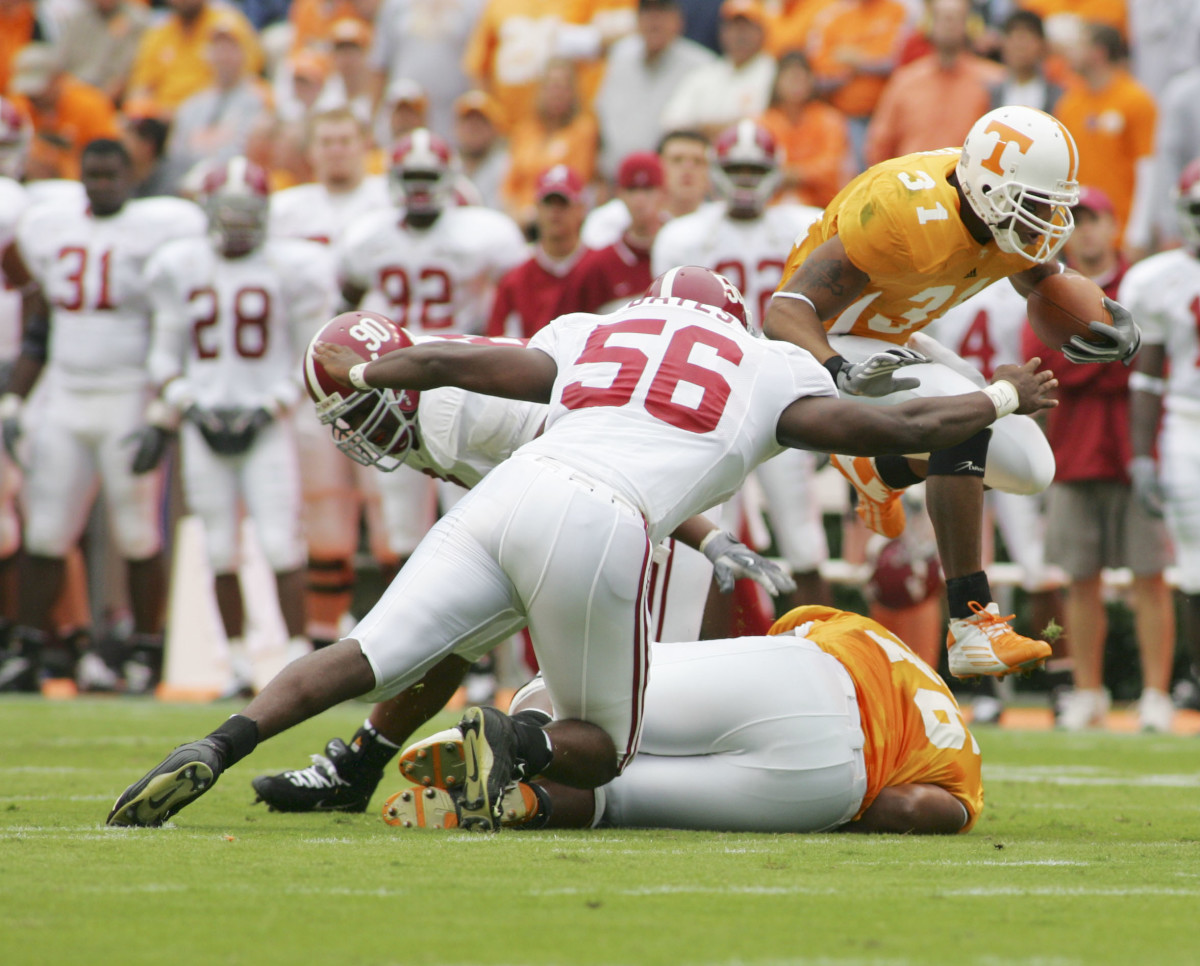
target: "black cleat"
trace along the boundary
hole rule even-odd
[[[114,805],[106,824],[114,826],[156,827],[211,788],[223,770],[223,762],[215,744],[207,739],[201,739],[180,746],[155,768],[123,792]]]
[[[311,755],[312,764],[307,768],[256,777],[251,783],[260,801],[265,802],[271,811],[288,812],[365,812],[372,796],[383,775],[383,766],[375,767],[361,760],[361,749],[357,750],[338,737],[327,743],[325,755]]]
[[[458,810],[459,828],[477,831],[497,831],[500,826],[502,796],[507,785],[520,776],[516,767],[517,735],[511,719],[505,714],[491,707],[472,707],[466,712],[459,725],[463,738],[463,755],[465,774]]]

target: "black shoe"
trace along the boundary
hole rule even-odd
[[[501,802],[506,785],[520,777],[516,764],[518,742],[515,727],[508,716],[490,707],[471,707],[458,724],[463,736],[463,751],[465,775],[459,807],[459,825],[462,829],[481,831],[497,831],[500,826]]]
[[[10,652],[0,656],[0,693],[40,693],[37,661],[33,657],[18,653]]]
[[[223,770],[223,762],[215,744],[207,738],[181,745],[162,762],[136,783],[127,788],[117,800],[107,819],[107,825],[151,827],[158,826],[208,790],[215,782]]]
[[[372,796],[383,775],[383,767],[374,767],[362,761],[361,754],[338,737],[327,743],[325,755],[311,755],[312,764],[307,768],[256,777],[251,783],[260,801],[265,802],[271,811],[288,812],[365,812]]]
[[[122,667],[126,693],[131,694],[153,694],[161,680],[163,664],[163,639],[161,635],[135,633],[130,637]]]
[[[80,628],[63,637],[52,636],[43,648],[41,654],[42,675],[47,678],[76,680],[77,668],[81,656],[91,648],[91,636],[89,630]]]

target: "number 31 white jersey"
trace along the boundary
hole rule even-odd
[[[608,316],[574,314],[561,317],[535,335],[528,345],[549,354],[558,365],[545,434],[522,447],[521,452],[551,457],[607,483],[642,509],[652,542],[658,542],[689,517],[729,498],[756,464],[784,450],[775,437],[781,411],[800,396],[837,396],[831,377],[809,353],[790,344],[755,338],[722,311],[681,299],[644,298]]]

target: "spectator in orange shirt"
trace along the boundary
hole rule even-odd
[[[224,21],[230,24],[245,52],[247,73],[258,75],[262,68],[262,53],[253,29],[242,13],[234,7],[210,3],[206,0],[168,0],[173,13],[157,26],[149,28],[142,36],[127,89],[129,98],[147,98],[164,110],[173,112],[180,102],[213,84],[213,70],[208,58],[208,43],[214,24]]]
[[[331,39],[332,27],[338,21],[345,18],[357,20],[370,27],[378,6],[376,0],[293,0],[288,15],[288,19],[293,28],[292,53],[308,48],[314,48],[328,51],[332,45]]]
[[[835,108],[817,99],[810,65],[802,51],[791,51],[781,55],[772,94],[771,105],[760,121],[775,137],[784,153],[782,195],[783,200],[824,207],[847,182],[852,162],[848,125],[844,116]]]
[[[772,56],[779,57],[791,50],[803,50],[807,47],[814,22],[819,14],[838,0],[785,0],[772,18],[767,40],[767,49]]]
[[[511,163],[503,191],[507,210],[522,227],[527,228],[534,222],[537,179],[542,172],[557,165],[568,165],[586,184],[593,178],[598,141],[598,128],[594,116],[580,106],[573,62],[558,59],[548,66],[540,87],[535,115],[514,125],[510,138]]]
[[[1105,24],[1119,31],[1123,39],[1127,33],[1128,15],[1126,0],[1019,0],[1018,6],[1023,9],[1030,10],[1038,14],[1045,20],[1060,16],[1073,16],[1085,22]]]
[[[1088,24],[1081,43],[1072,50],[1072,62],[1082,82],[1068,89],[1053,112],[1074,136],[1079,152],[1079,182],[1101,189],[1111,201],[1119,229],[1127,248],[1143,248],[1149,244],[1149,216],[1142,209],[1149,204],[1152,189],[1154,136],[1157,110],[1152,96],[1135,81],[1124,65],[1126,50],[1119,31],[1105,24]],[[1136,204],[1139,210],[1130,222]]]
[[[0,0],[0,93],[11,93],[9,86],[15,57],[22,48],[30,43],[49,42],[54,36],[51,24],[46,23],[44,17],[33,0]]]
[[[973,123],[990,109],[991,89],[1004,80],[1004,71],[1000,66],[973,53],[967,28],[970,7],[968,0],[930,0],[930,38],[935,51],[898,70],[886,85],[868,129],[865,150],[867,162],[873,165],[890,158],[949,145],[961,144]]]
[[[815,17],[810,40],[809,54],[819,93],[824,96],[848,118],[855,157],[856,173],[866,167],[863,147],[867,126],[888,78],[895,66],[899,50],[905,38],[909,20],[908,9],[901,0],[838,0]]]
[[[78,179],[81,151],[87,143],[98,138],[116,138],[119,133],[115,110],[111,102],[101,91],[72,77],[63,70],[56,51],[47,44],[30,44],[19,53],[13,65],[13,75],[9,85],[15,105],[31,118],[34,134],[26,166],[26,177],[30,180],[50,178]]]

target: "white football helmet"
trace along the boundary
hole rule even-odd
[[[259,247],[266,238],[269,198],[269,180],[265,170],[243,157],[236,157],[212,169],[204,177],[197,199],[208,216],[210,234],[218,248],[225,255],[235,257],[245,255]]]
[[[726,200],[731,211],[756,215],[762,212],[779,187],[782,176],[780,150],[774,136],[769,130],[747,118],[725,130],[714,143],[711,176],[714,188],[718,195]]]
[[[311,341],[305,353],[304,374],[307,391],[315,406],[320,422],[330,428],[337,447],[355,462],[390,472],[403,465],[405,455],[417,440],[416,415],[420,393],[378,389],[362,391],[337,383],[313,356],[313,349],[319,341],[350,347],[367,362],[394,350],[411,346],[413,341],[408,332],[380,314],[366,311],[351,311],[340,314],[324,325]]]
[[[0,176],[20,180],[24,173],[24,164],[31,137],[31,125],[27,119],[10,100],[0,97]]]
[[[402,137],[393,147],[388,175],[390,192],[394,204],[405,211],[410,221],[414,220],[419,224],[431,224],[445,207],[454,203],[454,184],[457,167],[453,151],[446,140],[421,127]]]
[[[1074,139],[1064,125],[1049,114],[1028,107],[1012,106],[996,109],[984,115],[972,127],[965,140],[956,169],[959,184],[971,208],[988,227],[1001,251],[1020,254],[1036,264],[1052,260],[1070,235],[1074,226],[1071,208],[1078,201],[1078,154]]]
[[[1184,246],[1194,253],[1200,253],[1200,159],[1196,159],[1186,165],[1180,177],[1175,194],[1175,206],[1180,233]]]

